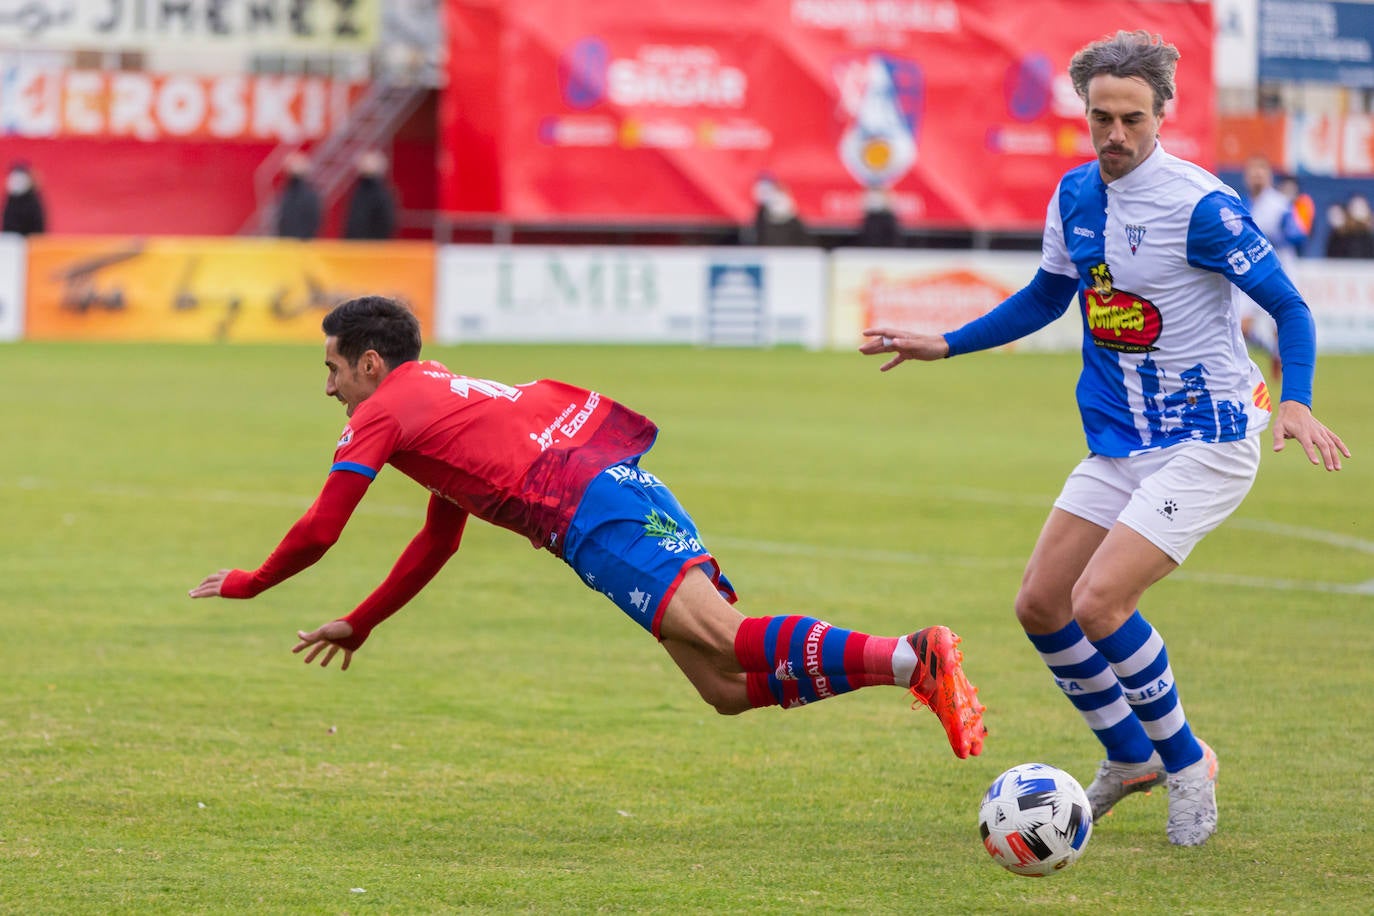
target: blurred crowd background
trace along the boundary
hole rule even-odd
[[[1035,249],[1048,195],[1062,170],[1091,156],[1080,106],[1064,74],[1074,48],[1119,28],[1145,28],[1180,46],[1179,94],[1161,136],[1168,149],[1210,167],[1248,197],[1246,164],[1264,162],[1270,186],[1287,196],[1302,237],[1291,241],[1296,257],[1374,257],[1369,201],[1374,189],[1374,3],[1256,0],[1035,0],[1015,6],[983,0],[765,0],[745,5],[719,0],[674,7],[621,0],[125,0],[0,0],[0,146],[7,167],[4,230],[23,234],[220,236],[506,242]]]

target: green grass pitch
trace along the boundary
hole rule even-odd
[[[1073,402],[1075,355],[983,354],[883,373],[856,353],[591,347],[431,348],[456,371],[513,382],[551,375],[594,387],[651,415],[663,429],[645,465],[668,482],[694,515],[751,614],[804,613],[886,636],[942,621],[963,635],[967,669],[989,707],[985,755],[959,762],[929,712],[910,710],[900,690],[874,688],[805,709],[719,717],[703,704],[654,642],[556,560],[514,535],[474,522],[462,551],[419,598],[375,633],[347,673],[304,666],[290,651],[296,631],[345,613],[378,582],[421,521],[425,494],[393,470],[382,473],[339,543],[317,566],[250,602],[190,601],[185,591],[214,568],[257,565],[318,492],[344,415],[323,393],[322,348],[20,344],[1,346],[0,454],[0,913],[58,914],[572,912],[897,913],[1365,913],[1374,894],[1374,616],[1374,357],[1326,357],[1317,368],[1317,412],[1356,452],[1339,475],[1311,468],[1295,446],[1266,456],[1250,498],[1141,608],[1166,638],[1191,723],[1220,754],[1220,833],[1202,849],[1172,849],[1164,836],[1166,793],[1128,799],[1097,829],[1081,862],[1053,879],[1022,879],[997,868],[981,847],[974,822],[983,789],[1006,766],[1039,759],[1090,779],[1100,751],[1018,630],[1010,609],[1024,561],[1062,479],[1085,449]]]

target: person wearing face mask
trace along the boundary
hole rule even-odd
[[[3,213],[3,224],[0,231],[25,235],[43,233],[46,229],[46,218],[45,209],[32,172],[27,163],[17,162],[10,167],[6,182],[6,198]]]
[[[794,199],[785,185],[771,174],[763,173],[755,183],[752,195],[757,207],[753,223],[745,228],[741,238],[742,244],[760,246],[807,246],[813,243],[810,233],[798,216]]]
[[[396,219],[396,201],[393,193],[386,181],[387,159],[380,151],[370,150],[361,155],[356,163],[357,177],[349,202],[345,224],[344,238],[358,240],[385,240],[395,236]]]
[[[1348,199],[1345,205],[1346,224],[1343,228],[1344,244],[1343,257],[1351,258],[1374,259],[1374,227],[1371,223],[1371,209],[1368,199],[1360,194],[1355,194]]]
[[[315,238],[319,233],[323,209],[320,195],[310,180],[311,161],[305,153],[297,152],[287,157],[284,167],[286,178],[278,204],[276,233],[279,237],[306,240]]]

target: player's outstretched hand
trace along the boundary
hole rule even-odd
[[[890,353],[895,355],[880,367],[880,371],[887,371],[908,360],[918,360],[929,361],[943,359],[948,355],[949,347],[943,336],[913,332],[892,328],[866,328],[861,333],[870,339],[860,345],[859,351],[866,355]]]
[[[1351,458],[1351,453],[1339,436],[1317,420],[1306,405],[1296,401],[1282,401],[1273,423],[1273,451],[1278,452],[1283,450],[1286,439],[1296,439],[1302,447],[1311,463],[1323,465],[1328,472],[1342,469],[1341,457]]]
[[[189,590],[188,595],[193,598],[199,598],[220,596],[223,583],[231,570],[227,569],[220,569],[204,578],[199,585]]]
[[[305,664],[311,664],[323,652],[323,657],[320,662],[321,667],[327,667],[332,659],[342,650],[343,654],[342,670],[347,670],[350,664],[353,651],[337,644],[337,640],[345,639],[353,635],[353,627],[344,620],[333,620],[310,632],[298,631],[298,643],[292,650],[294,654],[309,650],[304,659]]]

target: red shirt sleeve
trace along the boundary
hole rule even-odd
[[[345,470],[338,470],[329,474],[322,491],[313,505],[292,527],[278,546],[256,571],[232,570],[221,585],[221,596],[228,598],[251,598],[317,562],[338,539],[345,525],[369,486],[371,477]]]
[[[342,618],[354,628],[353,636],[336,642],[345,648],[353,651],[362,645],[375,627],[405,605],[430,581],[459,548],[469,512],[440,497],[431,496],[425,523],[403,552],[387,577],[353,612]]]

